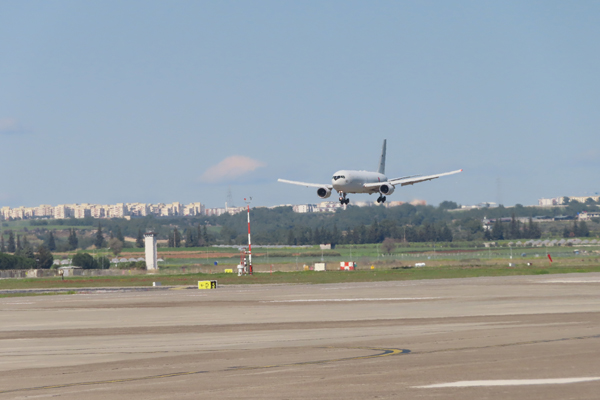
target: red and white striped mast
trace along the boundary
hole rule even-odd
[[[252,275],[253,273],[251,250],[251,238],[250,217],[250,208],[249,206],[252,199],[250,196],[248,199],[244,198],[245,203],[246,202],[247,206],[247,210],[248,232],[248,273]]]

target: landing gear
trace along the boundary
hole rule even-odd
[[[384,203],[386,201],[386,197],[381,195],[377,200],[377,203]]]
[[[347,198],[346,197],[346,193],[340,193],[343,195],[339,197],[339,200],[342,205],[346,205],[349,204],[350,200]]]

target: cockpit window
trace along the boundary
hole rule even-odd
[[[337,181],[339,179],[345,179],[345,176],[341,175],[336,175],[338,176],[333,176],[333,180]]]

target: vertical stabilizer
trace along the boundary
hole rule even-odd
[[[382,151],[379,164],[378,172],[382,174],[385,174],[385,170],[386,152],[386,139],[384,139],[383,144]]]

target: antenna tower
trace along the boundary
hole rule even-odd
[[[233,200],[232,191],[231,192],[231,188],[229,185],[227,196],[227,203],[228,207],[235,207]]]

